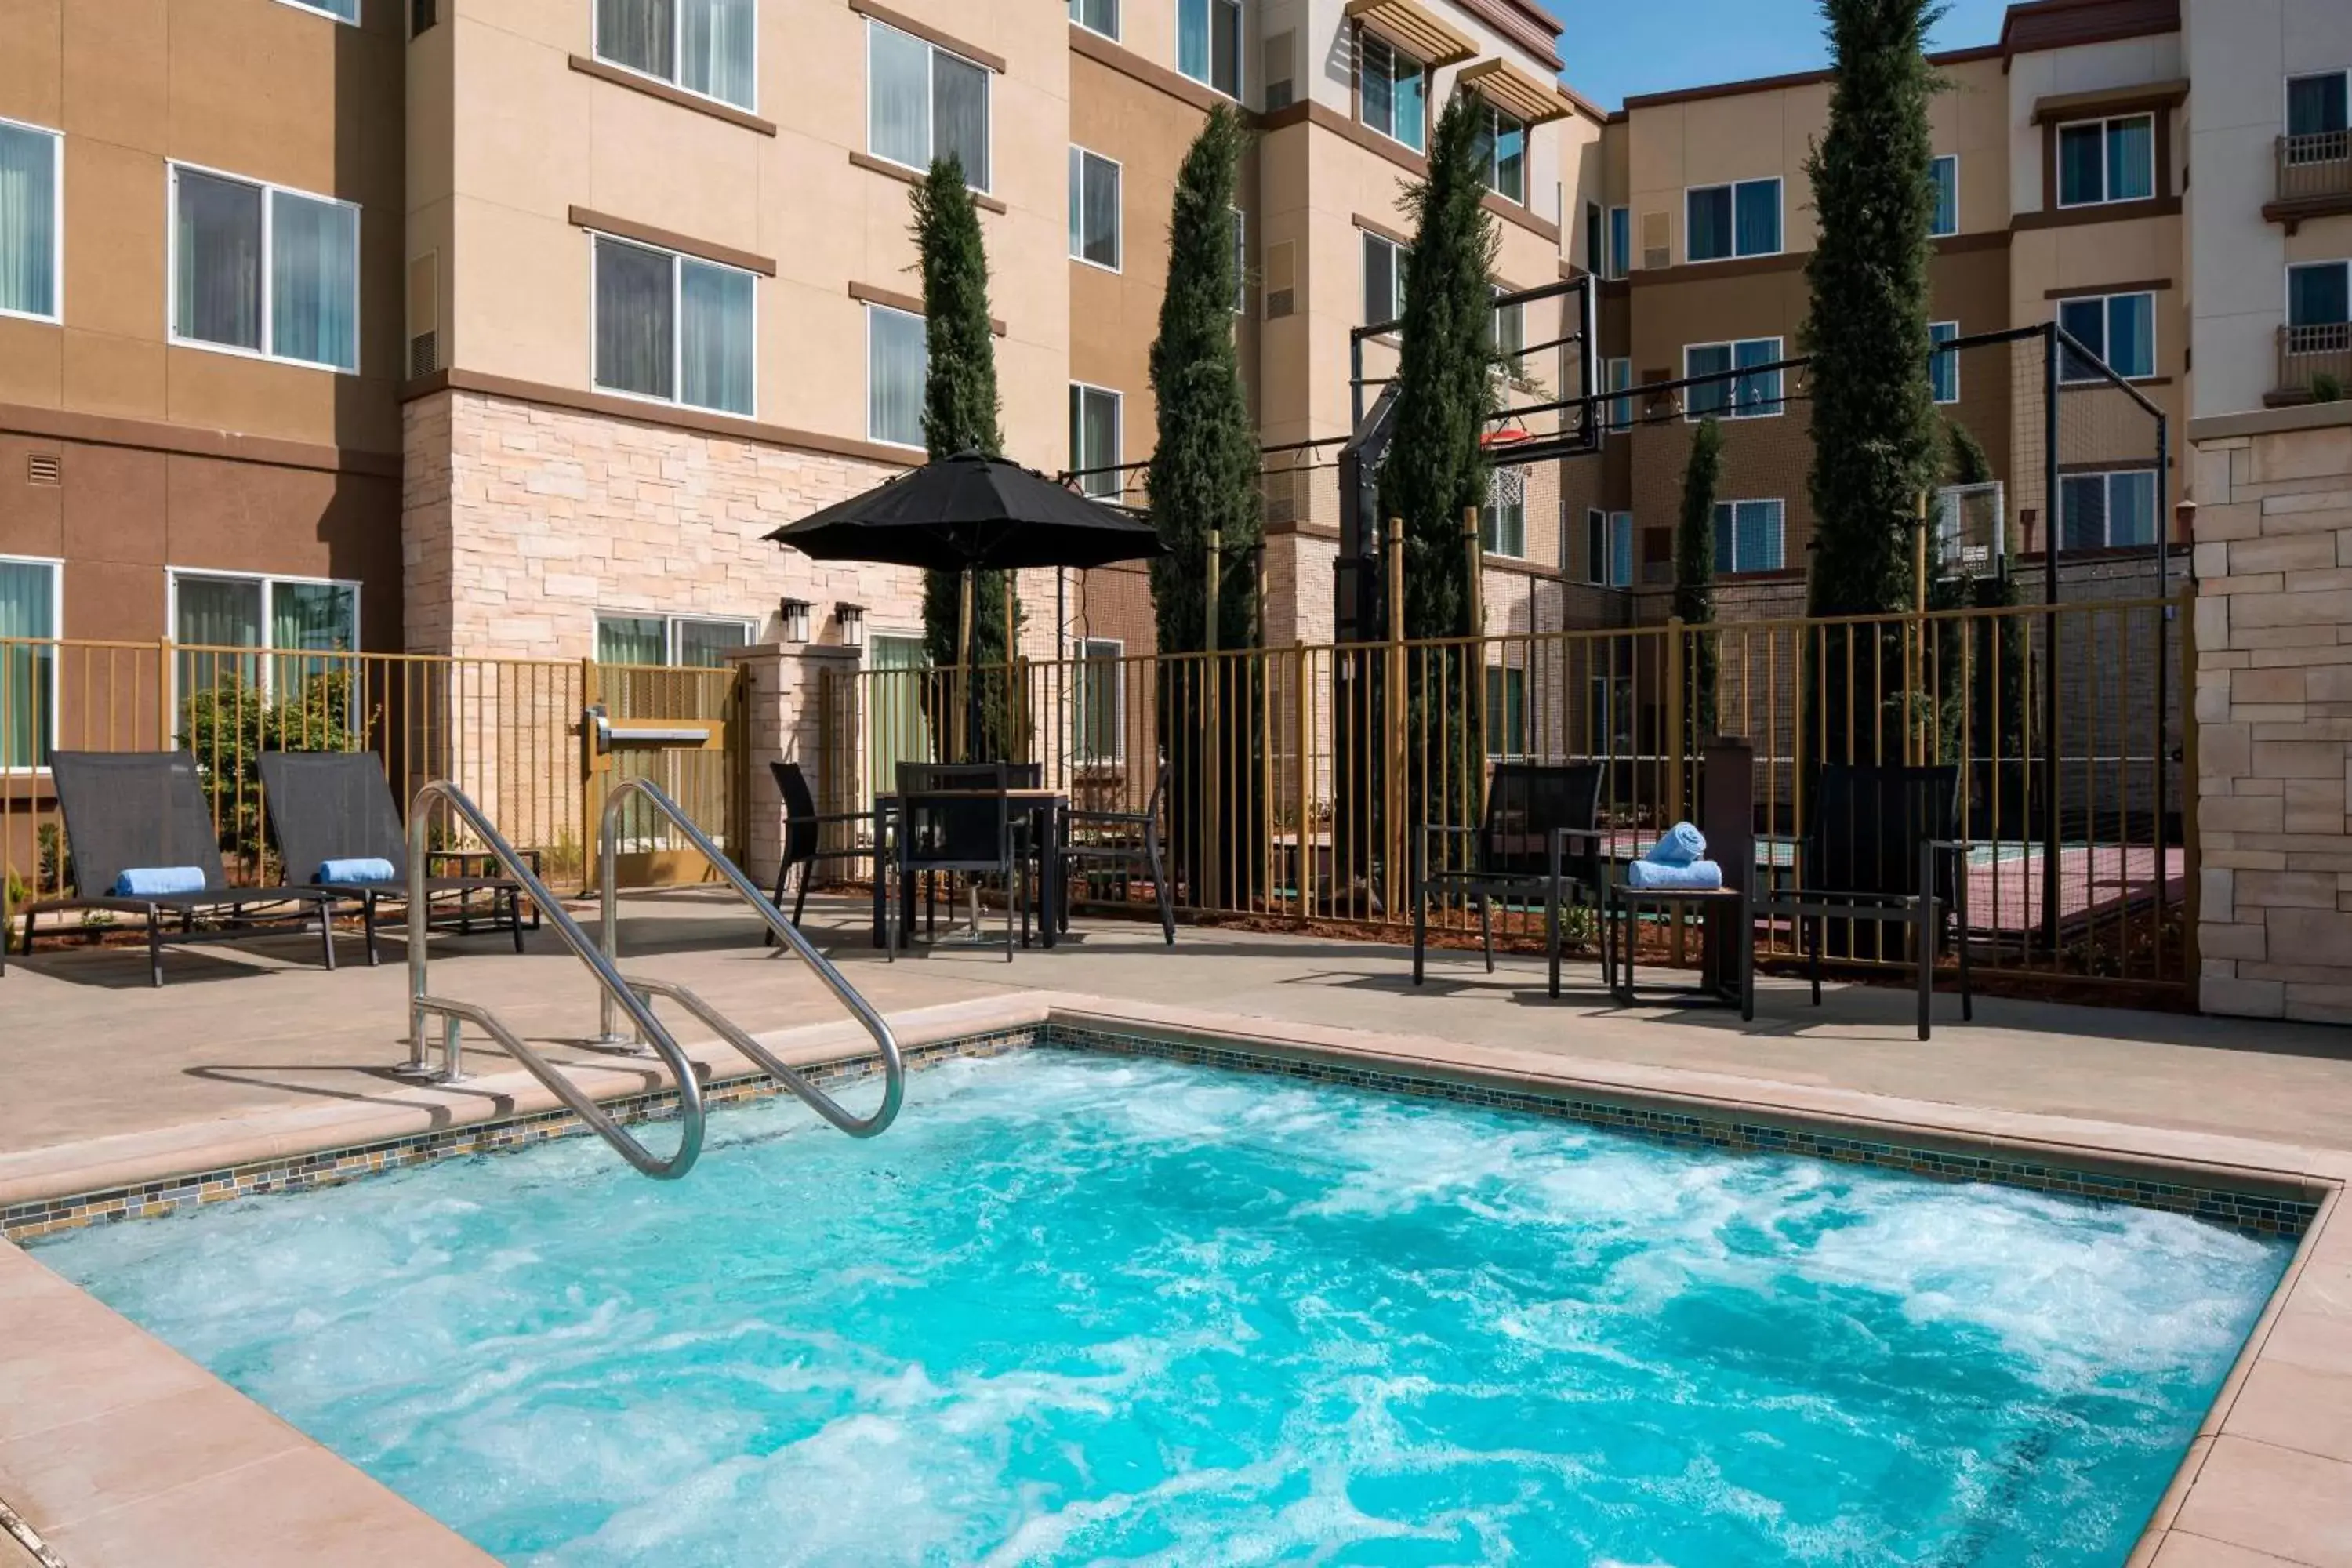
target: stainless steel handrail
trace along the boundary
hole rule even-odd
[[[460,1024],[470,1022],[483,1029],[635,1168],[656,1179],[677,1179],[693,1168],[703,1144],[705,1114],[700,1083],[692,1064],[646,1003],[477,805],[451,781],[436,779],[420,788],[410,805],[408,857],[408,969],[412,1074],[427,1077],[427,1016],[441,1017],[443,1059],[437,1080],[454,1083],[461,1079]],[[600,984],[607,1010],[617,998],[669,1070],[680,1097],[681,1138],[677,1151],[666,1161],[655,1155],[613,1120],[588,1094],[480,1005],[432,996],[428,990],[428,937],[431,917],[427,842],[434,801],[441,801],[480,838],[507,877],[514,880]]]
[[[872,1038],[884,1063],[885,1083],[881,1105],[869,1117],[856,1118],[698,995],[676,983],[631,976],[624,983],[640,993],[672,997],[839,1130],[854,1137],[871,1138],[885,1131],[894,1121],[903,1100],[904,1065],[890,1026],[727,855],[724,854],[653,781],[640,777],[623,780],[609,793],[603,814],[599,839],[599,879],[604,954],[612,964],[618,964],[617,878],[618,836],[622,806],[631,795],[642,796],[696,848],[788,948],[803,960]],[[603,1002],[603,1028],[606,1039],[618,1039],[614,994],[608,988]]]

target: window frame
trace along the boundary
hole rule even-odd
[[[1072,142],[1070,145],[1070,174],[1073,183],[1071,197],[1077,226],[1072,237],[1071,259],[1114,275],[1123,273],[1124,249],[1124,163]],[[1085,164],[1087,158],[1109,166],[1113,173],[1116,192],[1111,237],[1113,260],[1107,264],[1082,254],[1087,231],[1085,196]]]
[[[1769,406],[1744,412],[1740,394],[1744,376],[1767,374],[1758,370],[1742,370],[1738,363],[1739,350],[1761,344],[1772,344],[1770,355],[1763,363],[1775,365],[1786,359],[1784,336],[1685,344],[1682,374],[1686,384],[1703,376],[1726,378],[1730,399],[1721,409],[1696,409],[1685,387],[1684,423],[1696,424],[1706,419],[1745,420],[1784,416],[1786,402],[1784,371],[1769,371],[1776,385]],[[1692,369],[1691,357],[1695,352],[1714,349],[1727,350],[1731,361],[1723,371],[1701,373]]]
[[[1685,265],[1703,265],[1787,254],[1785,185],[1782,176],[1775,175],[1685,186],[1684,193],[1683,254]],[[1723,255],[1701,258],[1691,254],[1690,201],[1694,195],[1718,190],[1728,192],[1731,208],[1728,237],[1732,247]],[[1738,193],[1743,187],[1769,184],[1775,188],[1776,244],[1772,249],[1742,251],[1738,247]]]
[[[1403,262],[1406,247],[1375,231],[1359,226],[1360,310],[1369,303],[1369,245],[1377,244],[1390,252],[1392,307],[1389,315],[1380,321],[1366,320],[1358,323],[1360,327],[1370,329],[1387,323],[1402,324],[1404,290]]]
[[[1356,121],[1366,130],[1410,151],[1425,156],[1431,122],[1430,99],[1434,72],[1431,66],[1379,32],[1360,26],[1357,30],[1357,49],[1355,95]],[[1421,80],[1421,120],[1418,142],[1395,134],[1394,88],[1400,64],[1409,62]],[[1368,50],[1376,46],[1387,53],[1391,64],[1387,79],[1391,85],[1391,129],[1384,130],[1366,118],[1368,96],[1362,89],[1369,64]]]
[[[1486,168],[1481,172],[1481,184],[1497,199],[1529,210],[1534,128],[1520,118],[1483,99],[1479,106],[1487,116]],[[1503,190],[1498,184],[1503,124],[1507,122],[1517,128],[1521,138],[1519,193],[1515,195]]]
[[[1477,510],[1481,558],[1493,557],[1514,562],[1528,562],[1528,516],[1524,475],[1519,481],[1519,498],[1515,501],[1504,502],[1493,495],[1495,482],[1504,470],[1497,467],[1488,472],[1488,498],[1481,501]],[[1516,513],[1517,550],[1503,546],[1507,509]],[[1491,535],[1494,543],[1486,542]]]
[[[1076,768],[1118,768],[1127,762],[1127,720],[1124,675],[1118,673],[1126,656],[1124,638],[1078,635],[1068,638],[1067,655],[1074,674],[1072,711],[1074,722],[1069,742],[1071,764]],[[1111,695],[1110,750],[1101,754],[1081,744],[1087,702],[1092,692],[1085,672],[1090,664],[1109,664],[1114,671],[1108,683]],[[1104,648],[1112,650],[1107,654],[1094,651]]]
[[[0,565],[44,567],[49,574],[50,600],[49,623],[52,629],[46,639],[29,639],[36,644],[45,640],[53,645],[48,668],[46,735],[36,735],[36,743],[41,754],[52,756],[58,748],[62,658],[61,652],[65,638],[62,558],[0,552]],[[46,763],[14,764],[0,757],[0,777],[35,777],[47,774],[51,770]]]
[[[1938,406],[1955,405],[1960,401],[1960,363],[1957,353],[1944,346],[1960,338],[1959,322],[1956,320],[1929,322],[1931,347],[1929,358],[1929,374],[1932,401]],[[1941,395],[1937,387],[1937,379],[1939,367],[1948,367],[1950,384],[1950,396]],[[1949,328],[1949,336],[1941,340],[1936,336],[1938,330]]]
[[[1086,31],[1116,42],[1119,41],[1122,36],[1124,16],[1122,0],[1108,0],[1112,15],[1112,27],[1108,31],[1095,26],[1085,19],[1086,0],[1069,0],[1069,21]]]
[[[1513,665],[1505,661],[1485,664],[1484,744],[1488,762],[1529,755],[1529,748],[1523,744],[1498,745],[1498,740],[1517,742],[1527,741],[1528,668],[1526,664]],[[1518,723],[1511,723],[1515,708]]]
[[[756,420],[759,407],[760,276],[759,272],[597,229],[583,229],[591,243],[588,351],[590,387],[597,394],[730,418]],[[671,374],[673,395],[667,397],[606,385],[597,379],[596,350],[597,333],[596,243],[604,240],[669,259],[672,332]],[[683,346],[684,333],[683,269],[687,261],[746,277],[751,280],[751,408],[740,411],[688,402],[684,399]]]
[[[1639,576],[1640,563],[1637,560],[1635,514],[1630,510],[1609,511],[1607,548],[1608,586],[1631,591]]]
[[[994,88],[997,72],[980,60],[867,15],[865,47],[865,121],[864,153],[895,168],[912,171],[919,175],[928,175],[929,164],[912,165],[876,148],[874,130],[874,39],[877,29],[890,31],[922,46],[930,57],[944,55],[980,71],[983,85],[983,119],[986,142],[987,180],[974,183],[967,171],[967,187],[983,195],[991,194],[997,163],[995,147]],[[932,161],[938,158],[938,129],[937,77],[935,69],[927,70],[926,77]]]
[[[165,624],[174,657],[171,660],[172,708],[176,714],[185,695],[178,687],[183,661],[178,656],[184,647],[215,647],[221,645],[184,645],[177,637],[180,589],[184,579],[255,584],[260,589],[259,631],[264,640],[248,650],[260,671],[259,690],[267,699],[277,699],[277,661],[280,658],[359,658],[362,649],[364,585],[358,580],[277,573],[254,573],[227,570],[166,565]],[[348,588],[352,604],[351,647],[341,654],[305,649],[280,650],[271,643],[274,593],[278,585]],[[355,725],[365,721],[356,707],[352,717]]]
[[[1604,416],[1603,436],[1623,435],[1631,432],[1635,424],[1632,396],[1633,382],[1632,359],[1628,356],[1612,356],[1604,359],[1602,367],[1603,391],[1610,407]],[[1622,384],[1618,376],[1621,367],[1623,373]]]
[[[365,0],[353,0],[352,16],[347,18],[328,8],[320,0],[278,0],[282,4],[296,9],[333,21],[339,25],[358,27],[362,25]]]
[[[349,376],[360,376],[364,360],[364,259],[363,209],[359,203],[182,160],[166,158],[164,291],[166,344]],[[260,300],[258,317],[264,346],[257,349],[185,336],[178,330],[177,247],[179,174],[183,171],[261,191]],[[278,193],[345,209],[353,215],[354,235],[352,278],[354,363],[348,368],[324,362],[292,357],[275,353],[274,196]]]
[[[2164,520],[2158,515],[2156,473],[2151,468],[2093,470],[2060,475],[2060,500],[2056,528],[2053,537],[2061,554],[2097,550],[2151,549],[2167,542]],[[2116,510],[2113,500],[2116,479],[2145,478],[2150,501],[2148,515],[2151,537],[2148,541],[2117,543],[2112,539]],[[2103,482],[2102,542],[2095,546],[2066,543],[2069,528],[2067,503],[2070,484],[2094,479]]]
[[[2063,313],[2066,306],[2097,302],[2102,311],[2101,341],[2095,348],[2100,363],[2126,382],[2147,382],[2158,379],[2160,362],[2155,302],[2158,291],[2151,289],[2130,289],[2111,293],[2091,293],[2065,296],[2052,301],[2053,321],[2063,329]],[[2136,299],[2148,300],[2147,368],[2144,373],[2129,374],[2116,368],[2109,358],[2113,302]],[[2072,375],[2063,345],[2060,345],[2059,378],[2062,384],[2078,386],[2101,384],[2107,379],[2102,374]]]
[[[744,633],[742,647],[757,646],[760,625],[755,617],[712,613],[670,612],[614,608],[597,608],[592,611],[592,630],[601,637],[601,624],[607,620],[659,620],[663,623],[664,663],[651,667],[622,666],[618,668],[648,668],[668,669],[688,669],[724,668],[682,664],[678,658],[680,627],[687,625],[737,627]],[[600,658],[592,662],[605,663]]]
[[[2283,269],[2283,321],[2287,329],[2352,325],[2352,308],[2347,308],[2346,321],[2336,322],[2315,322],[2297,323],[2292,319],[2294,296],[2294,280],[2295,273],[2332,268],[2346,274],[2346,290],[2348,301],[2352,301],[2352,258],[2328,259],[2325,258],[2287,263]]]
[[[1112,418],[1112,462],[1107,466],[1116,470],[1123,465],[1124,439],[1124,396],[1118,390],[1073,379],[1069,384],[1069,409],[1072,437],[1083,439],[1086,402],[1089,397],[1106,397],[1110,400]],[[1115,471],[1108,476],[1110,482],[1108,490],[1093,489],[1082,481],[1080,490],[1091,499],[1116,502],[1124,492],[1123,475]],[[1082,455],[1075,439],[1071,452],[1073,476],[1099,466],[1077,461]]]
[[[1242,104],[1247,81],[1244,58],[1246,53],[1246,14],[1242,0],[1197,0],[1204,8],[1204,18],[1207,27],[1207,76],[1197,76],[1183,68],[1182,57],[1183,10],[1192,0],[1177,0],[1171,11],[1176,31],[1176,74]],[[1219,6],[1230,6],[1234,16],[1235,41],[1233,63],[1234,82],[1230,90],[1214,81],[1217,31],[1217,13]]]
[[[868,300],[865,302],[866,346],[865,388],[867,414],[866,424],[867,441],[902,450],[927,451],[919,425],[916,441],[902,442],[877,433],[874,427],[873,406],[875,337],[874,325],[878,311],[921,323],[928,353],[928,319],[920,314]]]
[[[1727,554],[1731,563],[1727,567],[1717,563],[1714,569],[1720,575],[1747,575],[1785,569],[1788,561],[1787,510],[1785,497],[1748,497],[1717,500],[1714,503],[1717,557]],[[1742,565],[1738,559],[1738,510],[1743,506],[1768,506],[1775,509],[1777,549],[1775,564],[1768,566]],[[1727,532],[1720,525],[1728,512],[1730,527]]]
[[[689,87],[681,79],[681,72],[664,78],[604,53],[600,27],[601,6],[589,0],[592,58],[599,64],[645,80],[655,82],[698,100],[757,115],[761,92],[760,0],[752,0],[751,57],[750,64],[751,101],[743,103]],[[686,14],[682,5],[673,8],[672,60],[684,60]],[[290,4],[304,4],[306,0],[285,0]]]
[[[2158,174],[2163,163],[2157,142],[2166,127],[2154,110],[2142,111],[2063,121],[2052,128],[2051,165],[2054,188],[2051,193],[2053,209],[2072,210],[2158,199],[2165,194],[2158,188]],[[2119,197],[2109,194],[2108,141],[2114,127],[2146,121],[2149,126],[2147,176],[2148,195]],[[2063,151],[2066,132],[2089,125],[2101,128],[2100,195],[2094,199],[2068,201],[2065,196],[2065,169]]]
[[[1630,275],[1633,248],[1632,214],[1630,205],[1612,205],[1605,210],[1608,237],[1608,270],[1603,276],[1612,280],[1622,279]]]
[[[1952,222],[1948,228],[1937,227],[1931,213],[1930,238],[1953,237],[1960,233],[1960,156],[1956,153],[1931,156],[1931,171],[1939,166],[1949,165],[1951,172],[1950,179]]]
[[[66,226],[65,168],[63,159],[64,132],[28,121],[0,115],[0,127],[48,137],[52,144],[52,186],[53,198],[50,291],[53,312],[45,314],[0,307],[0,319],[20,320],[52,325],[63,325],[65,284],[64,258]],[[166,272],[166,289],[171,287],[171,274]]]

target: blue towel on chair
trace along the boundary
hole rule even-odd
[[[150,898],[200,892],[207,886],[205,873],[196,867],[130,868],[120,872],[110,890],[112,897]]]
[[[1688,821],[1676,823],[1655,841],[1643,857],[1649,862],[1664,866],[1688,866],[1702,860],[1706,851],[1706,842],[1702,833]]]
[[[1627,867],[1627,882],[1632,889],[1646,890],[1717,890],[1724,887],[1720,867],[1711,860],[1697,859],[1685,864],[1664,864],[1653,859],[1636,859]]]
[[[320,865],[314,879],[315,883],[325,885],[362,885],[394,882],[397,878],[397,871],[390,861],[381,857],[328,860]]]

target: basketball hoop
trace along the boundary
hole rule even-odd
[[[1507,424],[1482,432],[1480,441],[1482,447],[1489,450],[1526,442],[1531,438],[1530,434],[1525,427],[1515,424]]]

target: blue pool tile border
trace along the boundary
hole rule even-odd
[[[1365,1064],[1292,1056],[1247,1047],[1055,1021],[991,1031],[908,1048],[902,1054],[910,1071],[955,1058],[992,1057],[1036,1047],[1150,1058],[1554,1118],[1674,1146],[1811,1158],[1947,1181],[1983,1182],[2168,1211],[2259,1234],[2299,1237],[2318,1214],[2313,1200],[2070,1167],[2060,1163],[1778,1124],[1703,1110],[1678,1110],[1580,1097],[1573,1092],[1506,1088]],[[590,1131],[571,1110],[559,1109],[352,1147],[273,1159],[137,1184],[25,1203],[0,1210],[0,1237],[18,1243],[93,1224],[167,1215],[186,1205],[323,1187],[434,1161],[510,1152]],[[625,1125],[675,1117],[677,1094],[663,1089],[604,1103],[609,1115]],[[787,1091],[763,1074],[717,1081],[705,1089],[706,1104],[719,1106],[768,1100]],[[821,1086],[841,1086],[877,1076],[878,1058],[863,1058],[803,1068],[803,1077]]]

